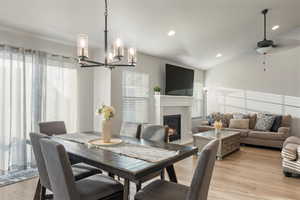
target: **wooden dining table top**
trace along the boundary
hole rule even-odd
[[[160,143],[142,139],[138,139],[133,137],[119,136],[123,141],[127,143],[137,144],[150,146],[173,151],[177,151],[177,154],[165,160],[157,162],[151,162],[127,156],[122,154],[118,154],[110,151],[99,148],[89,148],[88,145],[66,140],[58,137],[52,137],[53,140],[63,145],[68,153],[71,159],[75,160],[79,162],[83,162],[99,168],[104,170],[108,172],[133,181],[138,180],[152,173],[156,172],[173,164],[177,162],[193,155],[197,153],[198,149],[196,147],[167,143]],[[86,132],[86,134],[101,134],[96,132]]]

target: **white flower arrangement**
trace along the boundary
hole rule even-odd
[[[103,115],[103,116],[105,120],[109,120],[113,118],[115,114],[115,109],[111,106],[102,105],[102,107],[101,107],[96,110],[96,114],[99,115]]]

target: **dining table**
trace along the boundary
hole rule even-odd
[[[130,146],[138,145],[141,146],[174,152],[174,154],[171,154],[165,159],[151,161],[128,155],[122,152],[116,152],[102,148],[93,148],[85,143],[66,137],[52,136],[51,139],[63,145],[65,148],[71,160],[75,160],[77,162],[82,162],[98,168],[107,172],[111,175],[117,176],[124,179],[124,192],[123,199],[128,200],[130,195],[130,182],[135,183],[154,173],[166,170],[169,176],[170,181],[177,182],[176,174],[174,168],[174,164],[193,155],[197,154],[198,150],[196,147],[169,143],[161,143],[132,137],[122,136],[119,137],[123,142]],[[86,136],[88,139],[90,135],[96,135],[100,137],[100,133],[92,131],[91,132],[77,133],[72,133],[72,138],[76,138],[79,134],[81,138]]]

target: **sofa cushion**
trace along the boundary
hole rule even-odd
[[[242,138],[243,137],[247,137],[249,132],[252,130],[246,129],[240,129],[230,128],[226,128],[223,130],[234,131],[240,132]]]
[[[261,131],[250,131],[248,134],[249,137],[262,139],[277,140],[285,140],[286,138],[285,134],[271,132]]]
[[[249,129],[249,119],[231,119],[230,121],[229,128],[244,129]]]
[[[284,115],[283,117],[282,115],[281,125],[279,126],[284,127],[290,127],[291,125],[292,118],[291,115]]]
[[[279,127],[280,129],[282,118],[282,116],[276,116],[274,120],[274,122],[271,128],[271,132],[278,132]]]
[[[297,150],[299,146],[300,145],[290,143],[286,145],[282,150],[281,154],[283,159],[287,159],[293,161],[295,161],[297,158]]]
[[[261,113],[257,115],[257,119],[255,127],[255,130],[264,131],[270,131],[271,128],[274,122],[275,117],[274,115],[270,115]]]

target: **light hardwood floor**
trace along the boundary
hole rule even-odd
[[[209,200],[300,200],[300,178],[287,178],[283,176],[281,166],[280,151],[250,147],[242,147],[240,151],[232,154],[221,161],[216,161],[216,165],[209,194]],[[31,180],[4,187],[0,188],[0,200],[31,200],[35,189],[36,179]],[[190,183],[196,162],[196,157],[184,160],[175,166],[180,183],[188,185]],[[132,197],[134,194],[135,189],[132,185]]]

